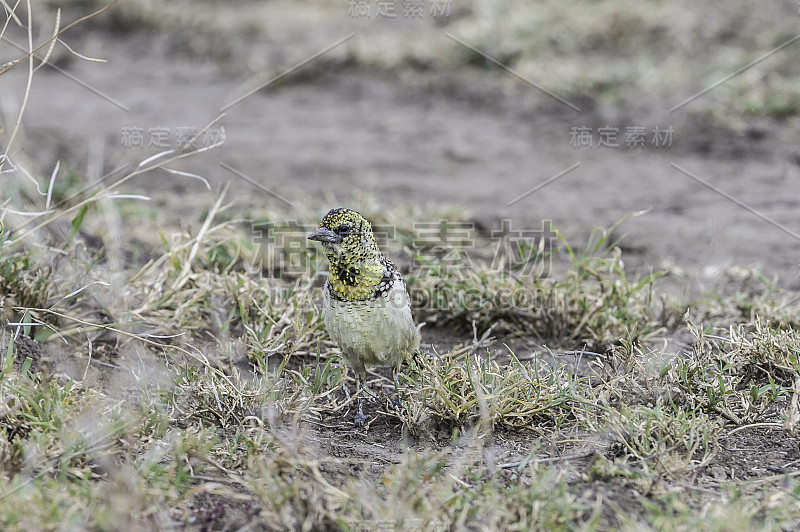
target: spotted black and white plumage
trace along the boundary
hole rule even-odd
[[[383,267],[383,274],[377,286],[368,299],[374,300],[380,297],[386,296],[392,288],[396,282],[404,283],[402,276],[391,261],[382,256],[380,261]],[[332,297],[339,300],[346,301],[346,297],[340,297],[334,290],[332,285],[328,281],[326,288]]]
[[[405,359],[419,347],[420,333],[412,318],[409,298],[403,278],[392,262],[382,255],[375,240],[370,223],[360,213],[347,209],[333,209],[323,219],[318,229],[309,235],[309,239],[321,242],[330,263],[329,276],[323,289],[323,317],[329,334],[339,347],[346,364],[354,370],[359,384],[365,379],[367,368],[373,365],[386,365],[397,369]],[[366,418],[363,413],[360,399],[355,423],[361,426]]]

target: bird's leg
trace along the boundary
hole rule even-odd
[[[356,376],[357,388],[358,407],[356,412],[354,421],[357,428],[363,427],[365,423],[369,417],[363,413],[363,378],[360,376]]]
[[[396,407],[400,407],[402,403],[400,395],[399,371],[399,367],[394,367],[392,371],[393,371],[393,376],[395,387],[395,397],[392,402]]]
[[[346,401],[350,402],[351,397],[346,381],[346,375],[345,373],[345,377],[342,381],[342,388],[345,394],[346,400]]]
[[[419,349],[415,349],[412,354],[412,360],[414,361],[418,368],[422,368],[423,366],[423,357],[422,353]]]

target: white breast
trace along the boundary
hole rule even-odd
[[[323,290],[323,316],[329,334],[339,347],[346,363],[353,368],[357,375],[365,376],[367,366],[378,365],[397,366],[419,346],[420,338],[419,332],[414,323],[404,282],[398,276],[389,292],[382,296],[372,300],[349,302],[332,298],[327,282]]]

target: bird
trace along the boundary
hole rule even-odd
[[[343,362],[355,372],[358,404],[354,420],[356,427],[362,427],[369,417],[364,415],[362,389],[368,367],[375,365],[392,366],[397,390],[399,368],[403,361],[414,353],[420,345],[421,335],[412,315],[409,295],[403,277],[396,267],[379,249],[370,222],[358,212],[347,208],[334,208],[323,217],[317,229],[307,236],[309,240],[320,242],[330,264],[328,276],[323,288],[322,313],[327,332],[340,349]]]

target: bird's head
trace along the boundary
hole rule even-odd
[[[324,216],[318,229],[308,235],[308,239],[317,241],[321,243],[332,262],[342,256],[350,256],[354,262],[376,260],[380,255],[372,230],[370,222],[357,212],[346,208],[338,208],[330,211]]]
[[[359,297],[372,289],[379,283],[382,270],[380,265],[381,253],[375,240],[370,222],[356,211],[344,208],[337,208],[330,211],[324,216],[318,229],[309,234],[307,238],[321,243],[331,264],[329,279],[337,292],[344,294],[355,289],[359,289]]]

